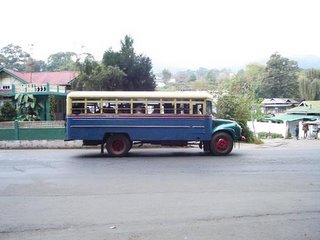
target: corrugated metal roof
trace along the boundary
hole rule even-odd
[[[276,121],[288,121],[305,120],[315,120],[320,118],[320,114],[319,116],[310,115],[292,114],[281,114],[283,115],[278,115],[267,119],[267,120]]]
[[[287,98],[271,98],[269,99],[265,99],[262,101],[262,105],[266,105],[283,104],[290,104],[290,105],[294,104],[298,104],[299,102],[293,99]]]
[[[292,113],[301,114],[307,114],[320,115],[320,101],[304,101],[297,107],[293,108],[289,110],[287,110],[287,113],[294,114]]]

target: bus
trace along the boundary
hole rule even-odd
[[[134,144],[157,144],[165,146],[186,146],[192,144],[198,144],[200,148],[204,151],[213,155],[227,155],[232,151],[234,142],[244,140],[242,134],[242,129],[238,123],[234,121],[214,118],[212,113],[213,103],[213,96],[209,93],[205,91],[174,91],[170,92],[160,91],[74,91],[67,94],[66,131],[66,140],[82,140],[84,145],[100,145],[102,154],[105,148],[111,156],[126,156]]]

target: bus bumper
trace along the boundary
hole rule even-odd
[[[245,136],[241,136],[240,141],[245,142],[246,142],[246,137]]]

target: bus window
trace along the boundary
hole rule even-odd
[[[122,103],[118,104],[118,113],[121,114],[130,114],[130,103]]]
[[[184,112],[183,104],[177,103],[176,106],[176,114],[183,114]]]
[[[134,103],[133,106],[133,113],[142,114],[146,113],[145,112],[145,104],[143,103]]]
[[[190,104],[188,103],[177,103],[176,106],[176,110],[177,108],[176,113],[179,114],[189,114],[190,112]]]
[[[160,105],[160,103],[156,104],[154,104],[153,107],[154,111],[153,109],[153,114],[160,114],[161,110]]]
[[[90,114],[89,113],[93,114],[100,113],[100,109],[98,105],[98,103],[93,103],[89,102],[91,103],[87,103],[86,113]]]
[[[103,113],[111,114],[115,114],[115,108],[110,105],[112,104],[108,103],[106,104],[104,104],[103,109]]]
[[[86,112],[84,110],[84,103],[72,103],[72,114],[78,114]]]
[[[171,103],[165,103],[163,104],[164,110],[164,114],[173,114],[174,112],[174,105]]]
[[[203,114],[203,104],[201,103],[194,103],[193,105],[192,112],[193,110],[193,114]]]
[[[148,102],[147,107],[147,114],[160,114],[160,103],[150,102]]]
[[[206,114],[211,115],[212,115],[213,110],[211,109],[213,109],[212,102],[210,101],[206,101]]]
[[[189,114],[190,112],[190,104],[185,104],[187,103],[183,104],[183,113],[185,114]]]

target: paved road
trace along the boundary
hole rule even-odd
[[[197,149],[133,149],[129,157],[120,158],[100,157],[98,149],[36,150],[0,150],[0,239],[30,239],[34,240],[57,239],[99,239],[202,239],[246,239],[286,239],[291,240],[320,239],[320,141],[301,140],[273,142],[259,146],[244,145],[239,149],[235,149],[229,157],[213,157],[205,155]]]

